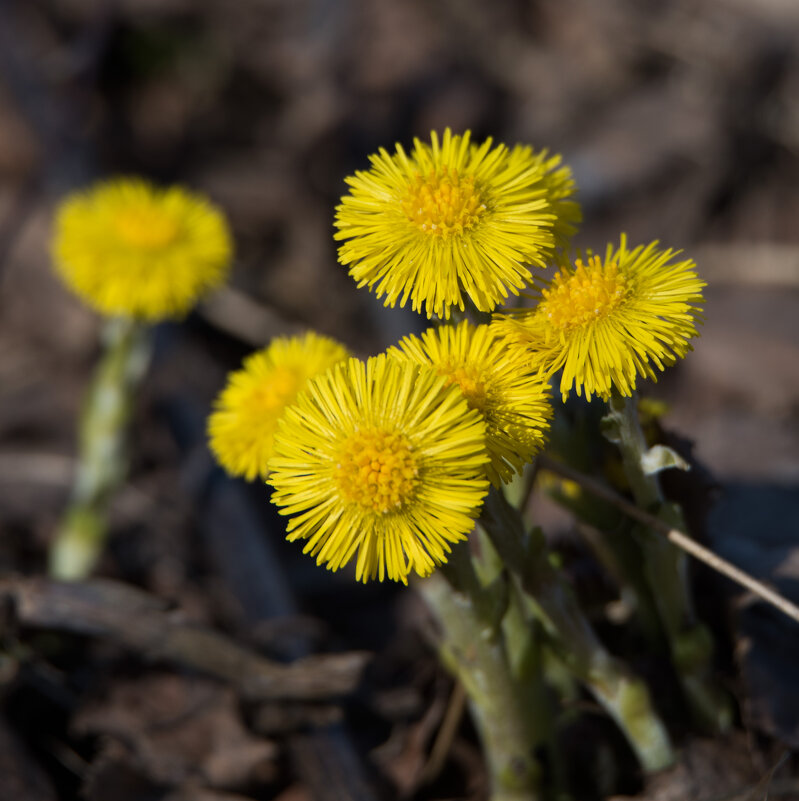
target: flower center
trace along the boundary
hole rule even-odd
[[[489,404],[488,389],[480,369],[463,365],[442,365],[438,371],[440,375],[444,375],[449,378],[448,385],[457,383],[467,401],[469,408],[474,409],[484,414]]]
[[[378,428],[371,428],[354,432],[341,444],[335,474],[339,488],[344,499],[372,511],[384,514],[402,507],[412,496],[416,488],[418,469],[411,447],[403,435],[385,431]]]
[[[542,292],[541,312],[553,327],[563,330],[569,330],[603,318],[624,302],[629,290],[628,280],[619,270],[615,261],[605,265],[598,256],[593,256],[588,259],[587,265],[580,260],[576,260],[574,273],[560,272],[556,274],[550,287]]]
[[[301,379],[294,370],[284,367],[276,367],[270,375],[267,381],[253,389],[250,399],[255,412],[269,413],[281,409],[294,399],[300,387]]]
[[[472,175],[460,176],[455,168],[444,168],[437,172],[432,170],[426,177],[417,174],[414,181],[408,188],[401,207],[410,221],[421,231],[431,236],[447,237],[456,234],[461,234],[475,226],[487,209]]]
[[[178,225],[160,210],[144,206],[121,211],[115,216],[114,227],[120,239],[128,245],[148,249],[155,249],[167,246],[176,239],[178,232]]]

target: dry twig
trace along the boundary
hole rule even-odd
[[[777,592],[703,546],[683,532],[673,528],[661,520],[637,507],[600,482],[546,456],[539,456],[540,466],[573,481],[591,493],[611,504],[630,517],[663,535],[673,543],[697,559],[755,594],[778,609],[793,620],[799,623],[799,607]]]

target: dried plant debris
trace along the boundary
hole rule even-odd
[[[633,797],[638,801],[754,801],[776,798],[794,798],[797,787],[795,782],[782,780],[787,755],[768,756],[754,752],[751,743],[744,734],[739,732],[725,738],[710,739],[693,739],[687,742],[678,763],[668,770],[654,777],[648,782],[645,792]],[[631,801],[632,796],[616,796],[607,801]]]
[[[263,700],[281,698],[314,699],[345,695],[356,687],[368,655],[363,652],[312,656],[287,665],[271,661],[243,647],[220,633],[182,621],[179,614],[166,612],[164,604],[154,597],[128,586],[107,580],[63,583],[43,580],[1,579],[0,594],[13,600],[22,625],[56,629],[107,638],[150,660],[173,662],[230,682],[249,700]]]
[[[176,788],[190,786],[229,790],[266,783],[276,775],[275,761],[279,750],[274,742],[254,736],[245,726],[235,692],[212,681],[195,677],[190,678],[152,671],[137,679],[117,680],[104,697],[99,697],[82,707],[72,721],[75,734],[102,737],[101,753],[89,779],[89,787],[95,786],[117,768],[141,776],[154,785]]]

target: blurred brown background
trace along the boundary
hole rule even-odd
[[[708,282],[705,327],[694,352],[649,392],[670,402],[664,425],[695,443],[694,454],[732,494],[716,523],[716,545],[766,573],[796,561],[799,462],[799,3],[793,0],[163,0],[0,0],[0,570],[36,573],[66,495],[74,457],[74,420],[98,347],[99,320],[62,289],[50,271],[48,245],[53,205],[63,193],[103,176],[135,173],[204,190],[229,214],[238,252],[230,288],[211,299],[182,327],[166,326],[137,417],[131,480],[113,506],[115,541],[104,572],[180,601],[201,619],[236,623],[240,601],[218,585],[187,534],[197,522],[191,492],[194,461],[202,459],[202,419],[227,370],[274,334],[312,327],[339,338],[364,355],[377,352],[423,322],[408,312],[387,309],[354,286],[336,260],[331,221],[346,175],[367,166],[367,154],[445,127],[561,152],[575,173],[585,220],[575,244],[601,249],[625,230],[634,245],[656,239],[691,255]],[[333,590],[315,590],[316,570],[311,564],[292,586],[306,608],[343,591],[345,579],[331,579]],[[338,637],[359,647],[375,645],[341,623],[365,598],[345,601],[339,593]],[[164,528],[185,532],[183,538],[158,536]],[[208,591],[218,606],[206,608]]]
[[[0,377],[4,400],[3,431],[23,422],[5,419],[18,402],[46,382],[51,392],[82,367],[94,336],[95,319],[62,293],[48,274],[47,245],[50,207],[59,194],[99,176],[137,172],[161,181],[182,181],[209,193],[230,214],[239,252],[232,286],[276,315],[267,322],[222,302],[206,313],[214,323],[258,344],[270,333],[291,325],[316,327],[372,353],[418,323],[356,291],[335,258],[330,222],[346,175],[367,165],[366,154],[445,126],[510,143],[520,141],[561,152],[575,172],[586,219],[576,244],[600,248],[626,230],[634,243],[657,239],[694,257],[708,282],[706,327],[695,354],[665,380],[663,391],[675,403],[671,423],[698,441],[698,454],[729,477],[795,480],[799,474],[799,434],[795,420],[799,395],[799,193],[799,6],[791,0],[564,0],[560,1],[386,0],[130,0],[116,3],[82,0],[28,3],[7,0],[0,7],[0,244],[5,276],[2,295]]]

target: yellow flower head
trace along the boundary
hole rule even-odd
[[[510,353],[488,325],[472,325],[466,320],[457,326],[448,325],[429,329],[418,338],[412,335],[400,341],[400,351],[393,347],[389,353],[394,357],[432,367],[450,383],[459,386],[470,408],[477,410],[486,422],[486,445],[490,460],[486,468],[488,477],[495,486],[512,478],[514,471],[519,472],[543,446],[551,412],[548,396],[548,383],[532,375],[526,355],[518,352]]]
[[[268,482],[276,489],[272,499],[290,519],[287,529],[289,540],[306,539],[305,551],[334,571],[356,558],[356,579],[387,578],[405,583],[411,570],[425,577],[447,558],[451,543],[466,539],[488,488],[485,472],[485,425],[477,412],[469,409],[461,392],[432,370],[379,355],[364,362],[352,358],[310,381],[307,390],[287,409],[275,438],[275,454],[270,461]]]
[[[268,461],[273,452],[274,435],[280,418],[287,406],[291,404],[310,379],[349,356],[347,349],[336,341],[309,331],[304,336],[276,338],[264,349],[247,357],[241,369],[230,374],[226,386],[215,400],[213,412],[207,421],[210,447],[220,464],[231,474],[252,480],[259,476],[266,479]]]
[[[565,267],[540,289],[538,305],[532,310],[496,317],[492,324],[499,333],[505,336],[510,347],[520,347],[529,357],[540,361],[549,375],[562,368],[560,387],[564,400],[573,385],[579,395],[583,389],[588,400],[595,394],[607,399],[613,385],[624,396],[632,395],[638,375],[656,380],[655,368],[661,370],[691,350],[690,339],[698,334],[696,324],[701,318],[702,288],[706,285],[697,277],[693,260],[673,261],[679,251],[659,250],[656,242],[629,250],[623,235],[619,248],[607,247],[604,259],[592,254],[585,260],[578,259],[573,267]]]
[[[531,276],[530,264],[542,267],[571,232],[580,215],[578,205],[568,199],[575,189],[569,168],[559,167],[560,157],[518,146],[510,150],[504,145],[493,147],[491,138],[479,145],[471,144],[469,132],[454,136],[447,128],[441,141],[433,131],[430,145],[417,139],[409,156],[398,143],[394,156],[383,149],[370,157],[372,168],[345,179],[352,189],[337,208],[335,239],[347,240],[339,249],[339,259],[358,283],[386,296],[385,305],[405,304],[409,296],[414,310],[449,319],[451,305],[464,310],[466,295],[478,310],[490,312],[511,293],[517,294]]]
[[[55,266],[65,283],[93,308],[106,315],[132,316],[152,321],[182,316],[187,313],[202,293],[221,284],[227,278],[233,246],[227,224],[221,213],[204,198],[178,187],[158,188],[139,178],[109,180],[67,197],[57,210],[53,248]]]

